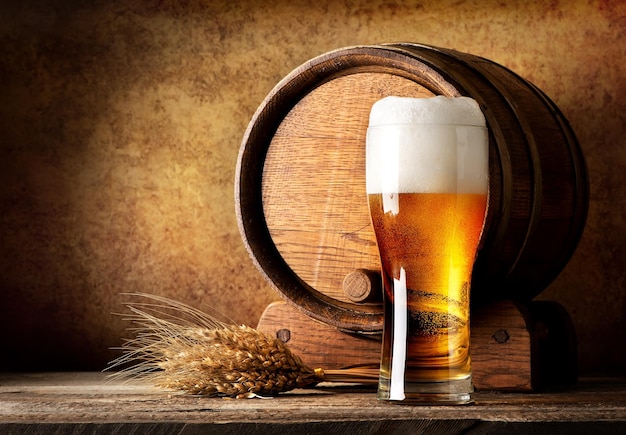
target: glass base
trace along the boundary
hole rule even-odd
[[[415,382],[405,381],[402,391],[391,391],[391,384],[390,380],[383,377],[379,378],[378,399],[392,403],[405,404],[409,405],[413,404],[432,405],[464,405],[473,403],[471,396],[473,389],[471,379],[471,375],[465,378],[445,381],[425,381]]]

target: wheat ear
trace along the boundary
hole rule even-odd
[[[298,356],[293,354],[284,342],[279,339],[244,325],[227,324],[206,313],[183,303],[159,296],[141,293],[128,293],[124,295],[142,298],[142,302],[126,302],[130,314],[125,315],[125,319],[133,323],[134,338],[126,340],[120,350],[124,353],[109,364],[105,371],[118,370],[109,377],[120,379],[144,379],[157,386],[196,395],[234,397],[246,397],[274,395],[294,389],[313,385],[323,381],[373,383],[378,382],[378,370],[358,368],[326,371],[307,367]]]

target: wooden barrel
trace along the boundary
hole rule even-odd
[[[244,242],[258,268],[286,300],[313,318],[347,331],[378,332],[383,328],[381,304],[353,303],[343,292],[344,277],[356,270],[379,271],[380,264],[368,211],[365,189],[365,139],[370,108],[376,100],[389,95],[424,97],[436,95],[472,97],[477,100],[486,117],[489,133],[489,202],[486,223],[472,278],[471,300],[474,306],[501,299],[530,300],[552,282],[569,260],[582,234],[588,207],[588,183],[585,162],[574,133],[558,108],[541,90],[504,67],[487,59],[447,49],[409,43],[350,47],[326,53],[303,64],[278,83],[258,108],[244,135],[238,161],[235,186],[237,219]]]

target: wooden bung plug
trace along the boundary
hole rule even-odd
[[[382,302],[381,277],[379,272],[365,269],[357,269],[345,276],[343,283],[344,294],[353,302],[360,303],[377,303]]]

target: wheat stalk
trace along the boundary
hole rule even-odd
[[[177,390],[190,394],[208,396],[240,397],[270,396],[297,388],[311,386],[323,381],[339,382],[378,383],[378,369],[358,368],[325,371],[320,368],[313,369],[306,366],[298,356],[293,354],[283,341],[248,326],[227,324],[206,313],[185,304],[163,297],[141,293],[129,293],[125,295],[144,298],[144,302],[130,302],[125,304],[131,313],[124,318],[134,324],[135,337],[125,341],[120,349],[124,354],[111,362],[105,370],[118,370],[108,376],[115,379],[135,379],[146,380],[159,387]]]

